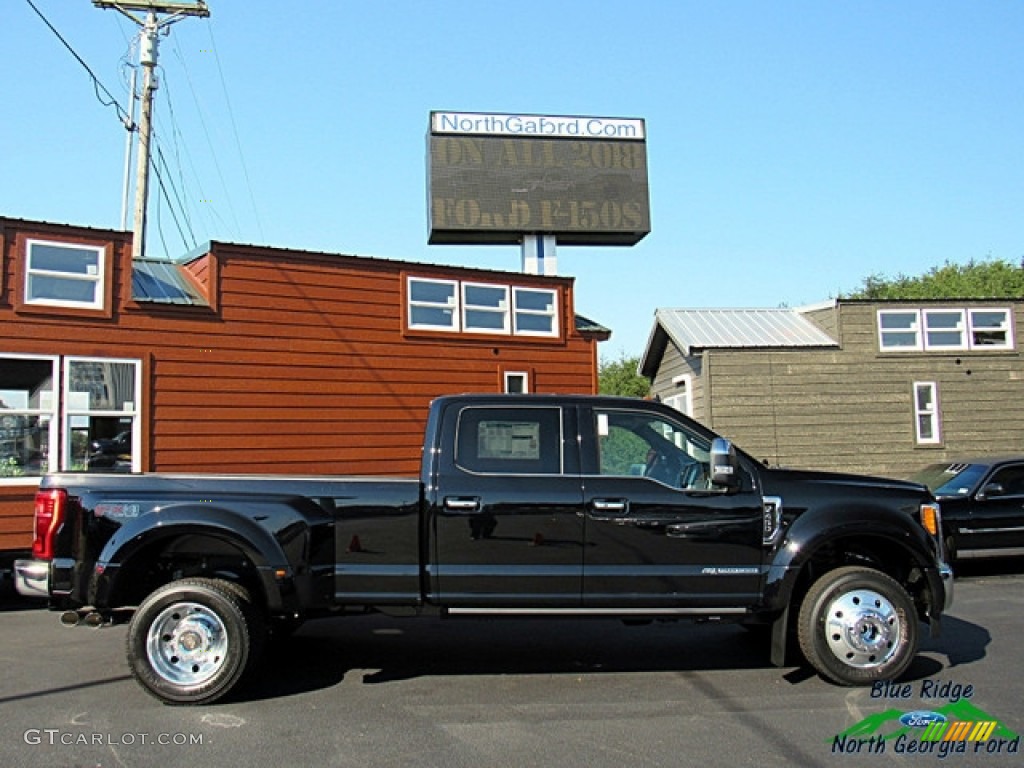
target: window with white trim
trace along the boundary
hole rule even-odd
[[[529,373],[518,371],[507,371],[503,373],[504,387],[503,392],[511,394],[522,394],[529,393]]]
[[[505,286],[483,284],[463,283],[463,329],[468,332],[507,334],[509,330],[509,288]]]
[[[1010,319],[1011,314],[1009,309],[1000,308],[994,309],[984,308],[968,309],[968,322],[971,348],[982,349],[1002,350],[1013,349],[1014,344]]]
[[[935,382],[914,382],[913,391],[915,418],[916,442],[920,445],[935,445],[941,443],[940,414],[937,386]]]
[[[63,393],[64,433],[62,464],[66,471],[107,471],[122,472],[139,471],[140,440],[138,394],[141,390],[141,367],[139,361],[96,358],[66,358]]]
[[[513,288],[514,316],[514,333],[521,335],[554,336],[558,335],[558,328],[556,308],[556,293],[552,290],[525,288]]]
[[[920,318],[918,310],[878,310],[878,321],[880,345],[881,350],[888,351],[920,350],[922,347],[920,333]]]
[[[884,352],[923,351],[934,352],[976,350],[1012,350],[1014,346],[1011,309],[1007,308],[931,308],[919,309],[878,310],[879,349]]]
[[[408,324],[410,328],[449,331],[459,331],[458,298],[458,285],[456,281],[408,278]]]
[[[964,310],[948,309],[927,309],[922,311],[924,330],[925,350],[962,350],[967,348],[965,314]]]
[[[141,362],[136,360],[0,354],[0,484],[36,483],[41,475],[51,471],[127,472],[141,470],[141,433],[140,422]]]
[[[672,384],[676,389],[674,393],[665,397],[663,401],[665,404],[686,415],[693,416],[692,389],[692,376],[687,374],[683,374],[672,378]]]
[[[553,338],[559,335],[559,303],[557,290],[508,285],[408,277],[407,282],[407,326],[409,330],[442,331]]]
[[[100,247],[34,240],[28,240],[26,246],[24,300],[26,305],[30,305],[93,309],[102,309],[105,295],[105,250]]]
[[[4,484],[18,484],[22,482],[37,482],[39,477],[49,471],[57,452],[57,400],[54,383],[58,380],[58,358],[46,356],[0,355],[0,481]]]

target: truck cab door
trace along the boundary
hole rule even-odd
[[[443,415],[442,434],[454,441],[439,452],[436,477],[428,493],[426,573],[428,601],[448,607],[452,612],[503,609],[527,612],[534,609],[579,607],[582,599],[582,545],[584,518],[576,436],[575,409],[513,400],[506,403],[452,404]]]
[[[969,518],[966,522],[961,550],[980,549],[1019,548],[1024,547],[1024,463],[1016,463],[1002,466],[985,479],[972,503]]]
[[[763,571],[763,502],[748,473],[729,489],[712,485],[710,475],[712,435],[692,421],[643,407],[626,407],[580,409],[585,518],[584,543],[584,606],[591,608],[663,609],[669,612],[720,608],[732,613],[759,601]]]

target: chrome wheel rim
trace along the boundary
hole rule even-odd
[[[146,650],[151,666],[160,677],[176,685],[187,686],[201,685],[214,677],[226,663],[229,642],[225,625],[218,615],[205,606],[192,602],[180,602],[167,607],[151,623],[147,636]]]
[[[858,668],[872,668],[885,664],[899,650],[903,629],[899,615],[892,603],[883,595],[873,590],[861,589],[842,594],[829,604],[825,616],[825,637],[830,650],[836,658],[846,665]]]

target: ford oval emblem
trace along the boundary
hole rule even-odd
[[[938,712],[923,710],[919,710],[906,713],[900,717],[900,722],[904,725],[910,727],[923,728],[934,722],[946,722],[948,717]]]

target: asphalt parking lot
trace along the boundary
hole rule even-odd
[[[455,766],[611,766],[1022,765],[1017,734],[1024,733],[1021,632],[1024,609],[1024,559],[971,564],[957,581],[956,606],[946,619],[942,638],[924,640],[921,654],[902,684],[859,689],[836,688],[799,667],[773,668],[761,641],[738,626],[671,624],[631,627],[609,621],[449,621],[369,617],[312,622],[268,653],[259,676],[234,701],[205,707],[167,707],[146,694],[131,678],[124,657],[125,627],[63,629],[55,614],[7,595],[0,602],[0,766]],[[988,731],[931,741],[922,738],[929,715],[993,724]]]

